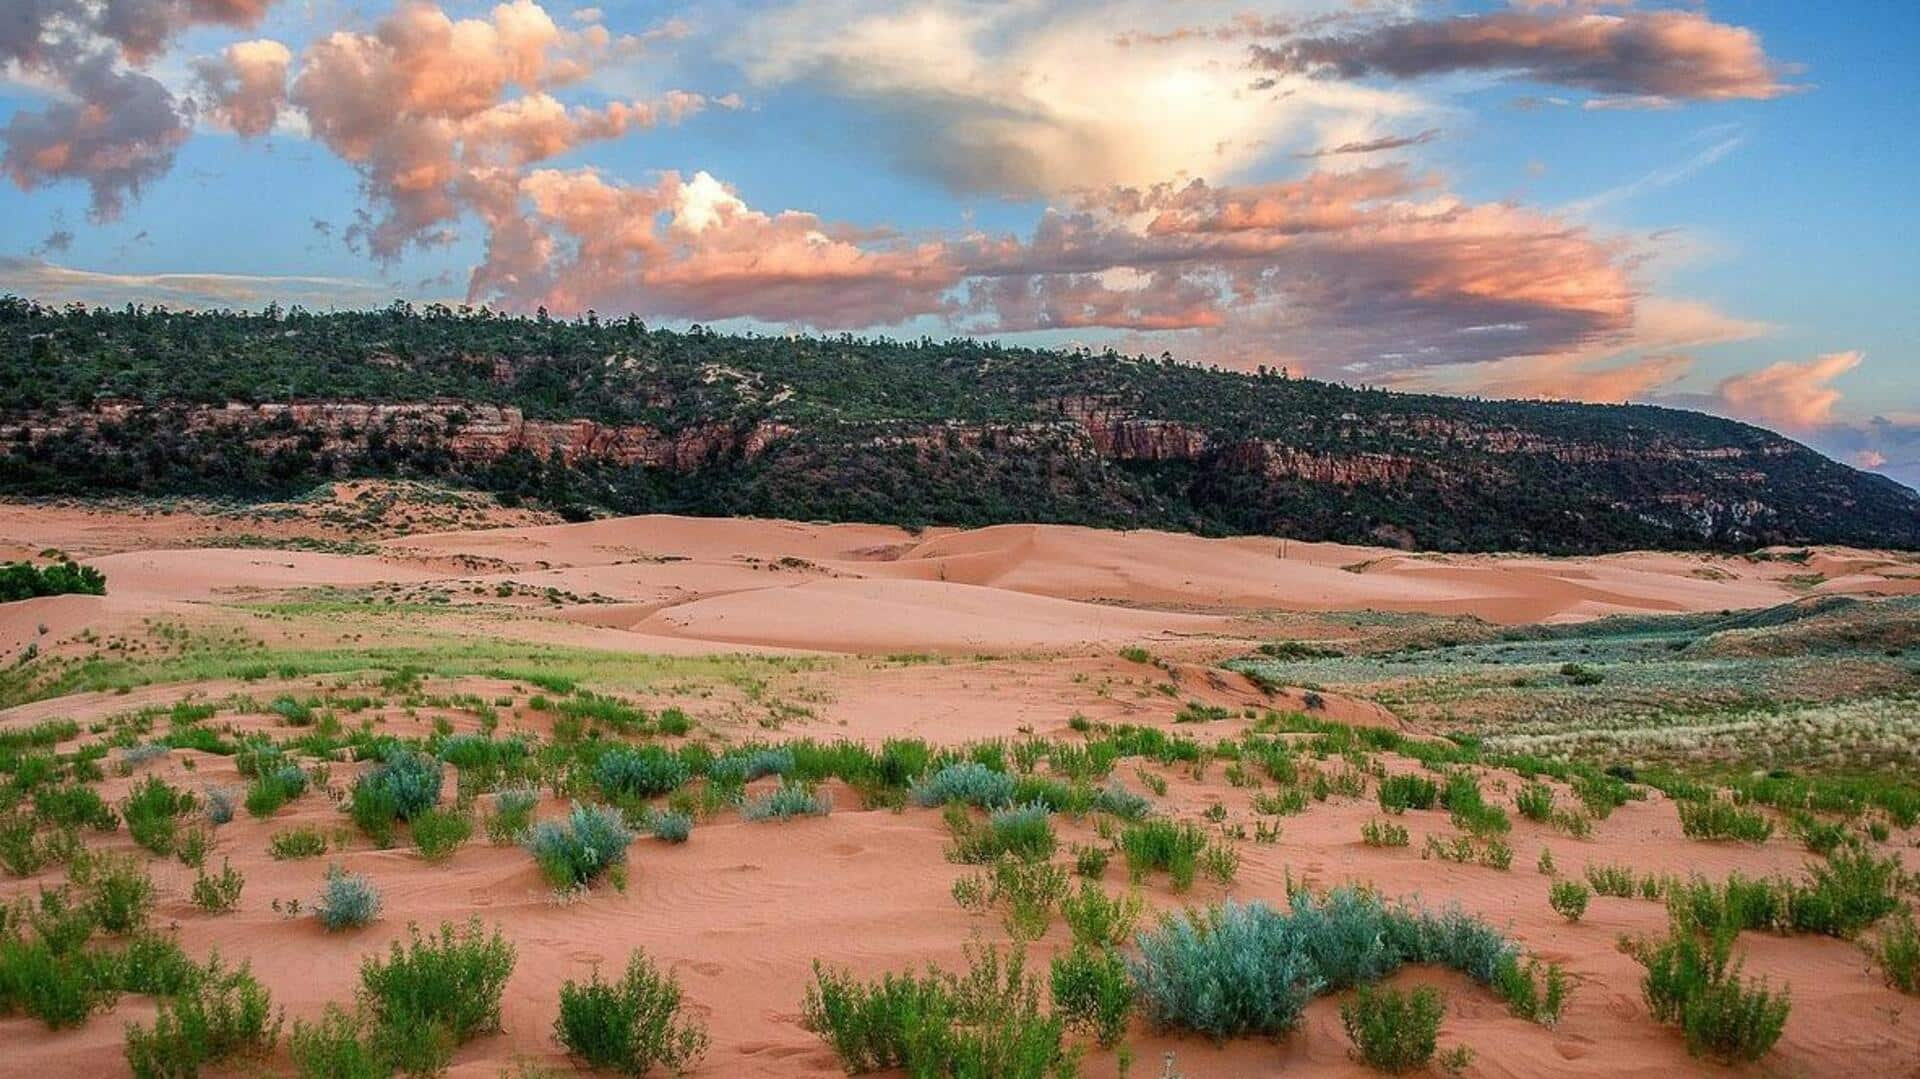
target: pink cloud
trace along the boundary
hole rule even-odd
[[[1826,354],[1802,363],[1782,361],[1753,372],[1727,378],[1718,385],[1717,396],[1727,410],[1736,415],[1791,430],[1804,430],[1832,421],[1834,408],[1843,394],[1829,384],[1832,380],[1858,366],[1864,357],[1858,350]]]
[[[261,136],[270,131],[287,103],[287,76],[293,55],[283,43],[267,39],[230,44],[219,56],[202,60],[194,66],[206,114],[216,122],[244,136]]]
[[[23,191],[62,181],[81,181],[90,187],[92,216],[98,220],[113,219],[144,186],[168,172],[190,128],[191,104],[178,101],[162,83],[136,68],[147,64],[179,33],[195,25],[251,26],[264,14],[270,0],[38,0],[10,6],[0,18],[0,69],[12,69],[57,87],[65,96],[40,110],[19,109],[0,132],[0,169]]]

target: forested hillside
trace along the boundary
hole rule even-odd
[[[1643,547],[1722,548],[1813,542],[1920,547],[1920,496],[1759,428],[1691,412],[1649,407],[1476,400],[1388,393],[1266,373],[1243,376],[1147,357],[1009,348],[973,341],[737,336],[653,329],[634,319],[561,321],[398,305],[378,312],[327,314],[272,309],[256,314],[51,309],[0,298],[0,492],[16,495],[175,494],[284,495],[330,479],[364,476],[436,477],[578,512],[737,514],[924,524],[1040,521],[1394,543],[1421,548],[1585,552]]]

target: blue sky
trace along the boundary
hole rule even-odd
[[[1142,3],[817,0],[777,4],[344,3],[333,0],[50,0],[37,22],[0,27],[0,288],[54,301],[369,307],[399,297],[762,328],[988,335],[1038,342],[1081,342],[1419,390],[1657,402],[1706,409],[1780,428],[1858,466],[1920,481],[1920,240],[1919,5],[1543,0],[1507,3]]]

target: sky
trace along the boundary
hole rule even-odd
[[[1920,86],[1920,4],[1527,0],[1473,2],[1124,0],[793,0],[773,3],[355,2],[348,0],[5,0],[0,30],[0,290],[51,302],[365,309],[400,299],[771,331],[986,337],[1027,344],[1079,345],[1422,392],[1672,404],[1764,424],[1860,467],[1920,485]]]

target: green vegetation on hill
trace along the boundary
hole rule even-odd
[[[0,564],[0,603],[39,597],[75,593],[97,595],[105,595],[105,578],[97,569],[64,560],[38,568],[29,562],[13,562]]]
[[[1013,348],[977,341],[737,336],[652,329],[637,320],[515,318],[438,306],[336,314],[273,310],[253,314],[52,308],[0,298],[0,492],[17,494],[180,493],[283,495],[346,476],[437,477],[565,508],[962,524],[1039,521],[1410,544],[1435,549],[1611,550],[1636,547],[1731,548],[1814,542],[1920,547],[1920,496],[1755,427],[1675,409],[1413,396],[1262,373],[1241,375],[1144,357]],[[624,463],[590,445],[570,458],[527,451],[477,453],[461,444],[475,406],[515,406],[529,418],[649,426],[676,445],[672,466]],[[282,414],[217,424],[191,422],[193,411],[238,404],[345,402],[432,406],[434,423],[382,421],[369,430],[316,430]]]

